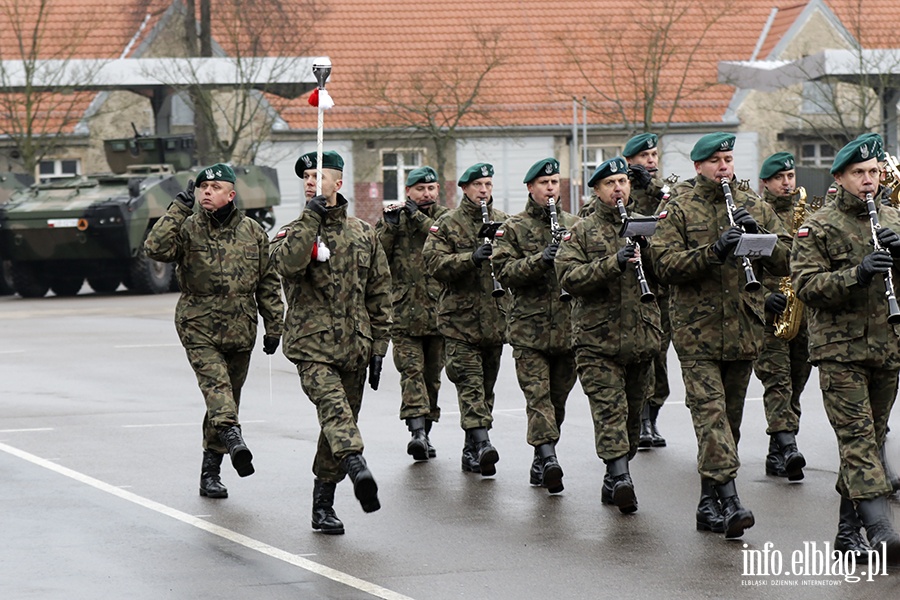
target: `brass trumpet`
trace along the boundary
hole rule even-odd
[[[493,284],[493,288],[491,293],[492,297],[497,298],[503,297],[505,295],[505,291],[501,283],[496,278],[492,260],[488,259]],[[495,223],[490,220],[487,204],[487,200],[482,198],[480,202],[483,221],[483,225],[492,225]],[[487,235],[484,239],[484,243],[493,245],[493,237]]]
[[[560,227],[558,219],[558,215],[555,198],[551,197],[548,200],[548,205],[550,214],[551,234],[553,242],[559,244],[565,232],[564,228]],[[565,289],[560,288],[560,293],[559,300],[562,302],[567,302],[571,301],[572,297]]]
[[[745,255],[742,259],[742,264],[745,274],[746,283],[743,290],[751,292],[759,290],[761,286],[755,275],[750,259]],[[730,186],[726,178],[723,178],[720,182],[724,192],[727,212],[730,223],[732,227],[736,226],[733,216],[734,211],[736,210]]]
[[[885,296],[888,303],[889,315],[887,320],[889,324],[895,324],[900,323],[900,309],[895,294],[892,274],[892,270],[888,270],[884,275]],[[866,193],[866,202],[870,223],[871,230],[875,251],[888,250],[881,246],[877,236],[877,232],[881,227],[877,213],[875,202],[871,193]]]

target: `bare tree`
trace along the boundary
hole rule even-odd
[[[442,182],[447,180],[448,157],[455,147],[461,126],[489,125],[492,121],[490,108],[481,101],[485,83],[493,71],[504,63],[500,48],[500,30],[473,27],[471,44],[462,44],[439,60],[416,71],[398,74],[391,65],[377,65],[367,71],[358,85],[368,91],[373,112],[368,129],[408,140],[427,140],[434,149],[434,165]],[[453,196],[453,189],[443,185],[444,204]]]
[[[686,104],[715,84],[715,77],[691,77],[699,69],[709,69],[716,50],[708,46],[710,32],[735,9],[719,6],[713,9],[699,0],[638,0],[631,4],[626,22],[610,25],[607,30],[615,30],[615,39],[600,40],[592,30],[590,40],[581,40],[562,32],[557,36],[595,97],[588,97],[588,110],[596,115],[605,123],[622,123],[626,130],[665,132]]]
[[[280,57],[274,69],[265,76],[274,83],[282,73],[292,67],[297,57],[306,53],[310,47],[303,45],[316,20],[324,15],[327,9],[323,0],[218,0],[215,7],[216,19],[211,21],[211,0],[199,0],[200,18],[197,22],[195,0],[184,0],[184,40],[188,56],[226,56],[232,59],[243,83],[232,89],[219,91],[205,90],[191,84],[185,89],[193,105],[199,161],[205,163],[234,160],[252,162],[261,143],[267,140],[278,113],[267,98],[265,89],[259,90],[250,82],[260,79],[261,57]],[[188,81],[198,81],[193,72]]]
[[[33,174],[42,160],[56,154],[69,143],[72,129],[82,120],[93,93],[71,91],[71,74],[67,74],[67,67],[72,60],[82,56],[84,45],[90,33],[90,23],[97,22],[89,17],[74,23],[68,23],[64,38],[51,28],[51,15],[56,8],[54,0],[0,0],[0,29],[3,33],[3,40],[0,44],[0,60],[9,62],[0,63],[0,88],[10,88],[14,83],[23,91],[0,93],[0,135],[7,138],[17,159],[24,171]],[[91,72],[81,73],[83,80],[90,80]],[[56,88],[51,93],[47,88]]]

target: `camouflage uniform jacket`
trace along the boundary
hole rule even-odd
[[[547,264],[542,258],[543,251],[551,243],[550,213],[548,208],[541,207],[529,196],[524,212],[508,218],[503,227],[503,235],[496,240],[493,259],[497,277],[510,292],[511,296],[507,319],[507,334],[511,345],[556,354],[571,350],[570,304],[559,301],[560,289],[553,264]],[[559,227],[568,230],[580,219],[560,210],[558,214]]]
[[[376,232],[385,252],[391,270],[393,306],[393,331],[415,337],[437,335],[437,302],[441,285],[426,273],[422,251],[429,230],[434,221],[448,211],[446,207],[435,204],[418,210],[410,217],[402,209],[398,226],[380,219],[376,225]]]
[[[624,364],[651,359],[659,350],[661,332],[659,308],[655,302],[640,303],[640,289],[633,264],[629,262],[622,271],[615,255],[627,241],[619,236],[621,221],[618,209],[597,201],[595,213],[575,224],[565,237],[555,261],[560,284],[573,296],[572,306],[573,342],[574,347],[590,346]]]
[[[857,270],[864,256],[874,251],[869,218],[864,201],[839,188],[835,200],[809,217],[797,233],[792,252],[792,281],[796,295],[807,305],[810,359],[813,364],[822,360],[863,363],[876,368],[900,368],[900,326],[887,324],[888,309],[882,277],[877,274],[867,287],[857,284]],[[900,231],[900,214],[897,210],[875,202],[882,227]],[[900,273],[895,260],[894,281]]]
[[[177,278],[182,292],[175,311],[176,328],[184,347],[212,346],[227,351],[250,351],[256,342],[258,314],[263,318],[266,335],[278,336],[282,335],[284,307],[281,297],[279,281],[268,256],[269,241],[262,227],[254,220],[235,208],[229,218],[220,227],[214,227],[206,210],[195,213],[178,202],[173,202],[163,217],[159,219],[149,233],[144,246],[147,256],[158,261],[176,263]]]
[[[347,200],[339,194],[337,206],[329,207],[324,218],[312,211],[304,210],[301,216],[279,230],[273,243],[271,254],[277,272],[282,278],[288,305],[283,353],[295,364],[304,361],[334,364],[344,368],[353,368],[373,355],[384,356],[387,351],[391,321],[391,282],[388,264],[373,227],[360,219],[347,215]],[[311,256],[318,234],[331,252],[328,260],[321,262]]]
[[[652,238],[651,247],[656,276],[670,288],[670,317],[674,344],[681,360],[753,360],[760,354],[764,340],[764,291],[748,292],[744,290],[746,280],[741,261],[731,254],[722,263],[711,249],[723,232],[730,227],[723,191],[718,183],[701,175],[678,185],[679,194],[670,201],[661,213],[656,233]],[[761,233],[776,233],[779,239],[771,256],[753,261],[754,270],[759,278],[762,267],[775,277],[789,274],[790,240],[774,211],[756,196],[732,185],[735,206],[745,208],[756,221]]]
[[[506,298],[492,298],[491,266],[487,260],[479,267],[475,267],[472,258],[473,251],[484,243],[484,239],[476,237],[482,225],[481,206],[464,197],[458,207],[447,212],[432,225],[423,250],[427,271],[442,284],[438,305],[438,327],[442,336],[484,346],[499,345],[505,343],[505,326]],[[508,218],[506,214],[493,208],[489,202],[489,218],[493,221],[504,221]]]

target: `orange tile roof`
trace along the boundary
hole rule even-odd
[[[586,96],[593,107],[590,122],[620,126],[626,118],[639,129],[644,101],[634,93],[648,73],[634,57],[656,56],[667,63],[661,72],[658,98],[653,99],[656,120],[677,123],[720,123],[735,89],[715,83],[718,61],[749,59],[773,5],[782,8],[763,46],[772,48],[803,8],[796,0],[744,0],[729,10],[692,0],[636,0],[628,4],[611,0],[512,0],[436,2],[428,0],[326,0],[322,14],[304,23],[290,23],[298,32],[293,53],[330,56],[335,67],[328,88],[338,105],[328,113],[328,127],[337,129],[381,125],[390,120],[372,84],[386,85],[387,95],[396,102],[423,103],[413,90],[415,80],[425,87],[443,85],[436,102],[452,108],[452,95],[467,96],[485,53],[476,40],[477,35],[496,40],[496,54],[501,63],[486,76],[474,112],[460,122],[460,126],[567,126],[572,122],[572,98]],[[42,41],[41,56],[50,58],[68,44],[77,42],[77,55],[88,57],[119,57],[132,42],[144,40],[172,0],[46,0],[49,4],[48,36]],[[861,16],[855,0],[827,0],[829,5],[866,47],[896,47],[899,18],[895,0],[866,0]],[[315,111],[303,98],[289,102],[273,100],[292,129],[315,129]],[[648,51],[653,42],[647,22],[665,23],[667,15],[684,14],[671,29],[667,49]],[[0,13],[0,50],[5,58],[15,58],[8,16]],[[224,30],[232,22],[222,18],[213,21],[215,40],[227,48],[229,42]],[[699,47],[693,47],[704,26],[715,15],[720,15]],[[303,11],[286,11],[276,22],[299,18]],[[81,26],[90,27],[90,35],[80,35]],[[151,18],[136,38],[148,14]],[[692,67],[681,77],[688,61]],[[22,3],[36,6],[39,0]],[[309,0],[296,0],[299,7]],[[131,45],[130,56],[139,45]]]
[[[797,5],[779,8],[776,13],[756,58],[762,60],[769,58],[772,51],[807,6],[807,3]]]

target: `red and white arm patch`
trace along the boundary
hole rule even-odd
[[[436,225],[433,225],[429,228],[429,232],[432,233],[436,233],[439,229],[440,228]]]
[[[797,233],[797,237],[800,238],[804,238],[809,236],[810,231],[809,227],[802,227],[798,229]]]
[[[498,229],[495,233],[495,238],[502,238],[504,234],[504,230],[500,229]]]
[[[664,219],[668,216],[668,212],[667,210],[663,210],[663,211],[659,213],[658,218],[659,220],[663,220]]]
[[[568,241],[571,237],[572,236],[571,232],[566,232],[563,236],[562,240],[564,241]]]
[[[279,230],[275,236],[276,240],[284,238],[288,234],[289,230],[289,228],[281,228],[283,229]]]

